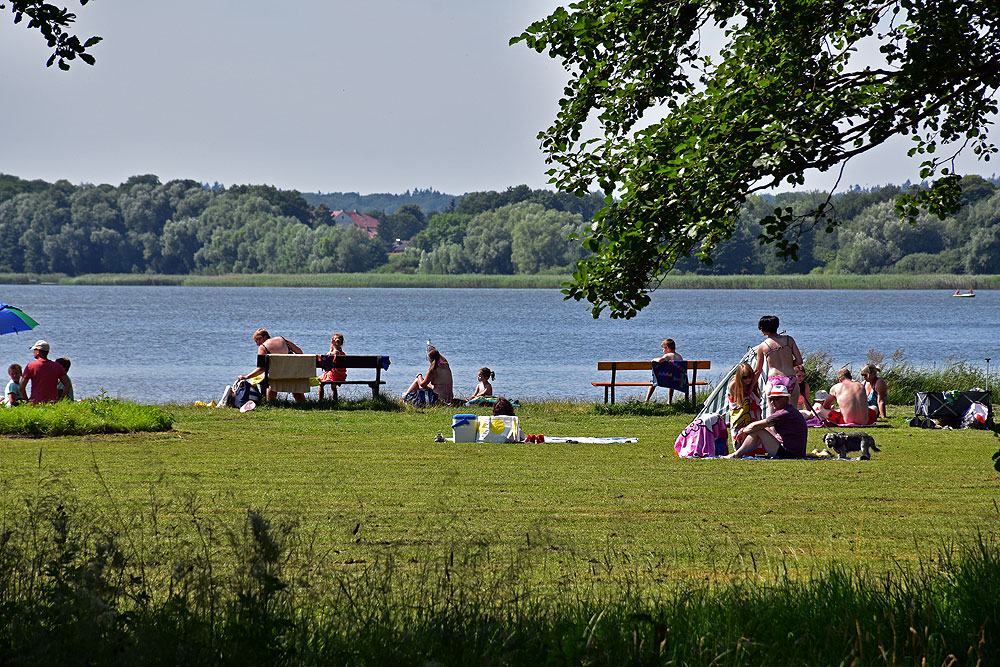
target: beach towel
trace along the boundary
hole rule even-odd
[[[687,372],[687,361],[667,360],[665,361],[656,361],[652,362],[653,381],[659,386],[686,392],[688,387]]]
[[[310,378],[315,377],[316,358],[312,355],[280,354],[269,354],[268,379],[270,387],[277,392],[306,393],[311,390]]]
[[[728,437],[728,430],[724,419],[719,414],[707,414],[696,418],[686,427],[677,438],[675,442],[675,450],[678,456],[684,458],[697,458],[718,456],[728,453],[727,441]]]
[[[551,436],[545,435],[545,443],[574,444],[611,444],[636,443],[639,441],[637,437],[583,437],[575,436],[569,437]]]
[[[498,397],[492,396],[483,396],[472,400],[466,401],[465,406],[477,405],[484,405],[493,406],[496,402]],[[510,402],[513,407],[520,407],[520,404],[515,400],[511,400]]]

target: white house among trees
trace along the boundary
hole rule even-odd
[[[331,213],[334,224],[345,226],[356,226],[360,228],[368,234],[369,238],[373,238],[378,235],[379,220],[355,210],[350,211],[338,210]]]

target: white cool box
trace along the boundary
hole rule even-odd
[[[521,438],[518,417],[514,416],[480,416],[469,414],[458,414],[453,416],[453,431],[455,443],[488,442],[516,442]]]

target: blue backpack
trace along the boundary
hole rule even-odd
[[[261,394],[258,386],[246,380],[238,380],[233,384],[234,400],[234,408],[240,408],[249,401],[253,401],[258,404],[261,398]]]

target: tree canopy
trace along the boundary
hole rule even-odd
[[[56,63],[61,70],[70,70],[70,62],[78,57],[87,64],[94,65],[96,59],[87,50],[102,41],[101,37],[94,36],[82,42],[79,37],[66,31],[76,19],[76,15],[63,8],[37,0],[8,0],[0,3],[0,10],[7,9],[8,3],[14,16],[14,23],[18,25],[26,16],[28,20],[27,29],[38,29],[53,51],[46,64],[50,66]],[[81,7],[91,0],[80,0]]]
[[[513,40],[560,61],[570,74],[555,122],[538,136],[553,168],[549,172],[556,189],[583,194],[598,184],[606,199],[584,241],[593,254],[580,263],[566,294],[589,302],[595,318],[606,308],[612,317],[631,317],[649,303],[649,290],[679,259],[693,255],[710,264],[715,247],[732,236],[749,195],[783,184],[802,185],[806,169],[831,170],[901,134],[913,137],[909,154],[923,156],[919,179],[931,179],[928,187],[899,195],[895,211],[915,222],[922,208],[941,217],[958,210],[962,189],[952,163],[957,152],[968,148],[985,161],[997,150],[986,137],[998,109],[993,97],[1000,83],[1000,2],[984,0],[579,0],[533,24]],[[760,243],[773,243],[779,257],[797,258],[799,236],[817,225],[832,231],[839,221],[833,199],[827,196],[806,212],[776,208],[761,221]],[[704,35],[719,32],[724,40],[719,53],[712,54]],[[587,122],[595,119],[600,129],[591,136]]]

